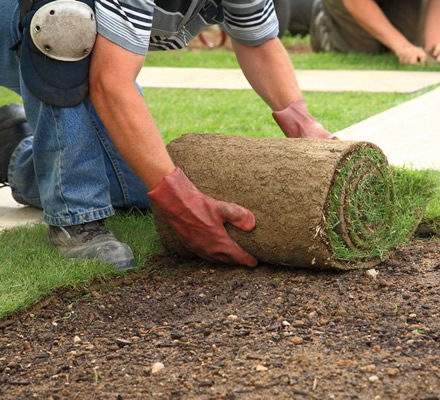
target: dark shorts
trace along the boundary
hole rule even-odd
[[[379,53],[387,50],[384,46],[361,27],[349,13],[345,7],[342,0],[322,0],[322,7],[316,8],[313,16],[312,23],[311,34],[312,46],[315,51],[334,51],[345,52],[356,51],[372,53]],[[422,36],[424,18],[426,5],[424,0],[383,0],[377,2],[386,16],[395,28],[399,30],[411,43],[422,46]]]

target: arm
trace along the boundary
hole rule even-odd
[[[135,79],[143,64],[144,56],[130,52],[114,44],[98,34],[92,56],[90,72],[90,97],[112,140],[119,152],[149,189],[153,189],[160,183],[163,177],[173,172],[175,167],[168,154],[157,127],[145,102],[135,86]]]
[[[286,136],[293,138],[305,138],[336,139],[328,132],[310,115],[302,97],[296,78],[293,66],[284,47],[278,38],[268,40],[263,44],[254,47],[245,45],[233,40],[232,45],[242,70],[247,79],[253,88],[268,105],[272,109],[274,118]]]
[[[439,23],[440,19],[440,0],[430,0],[427,7],[427,11],[425,23],[425,29],[424,33],[425,39],[425,48],[436,60],[440,62],[440,27]]]
[[[135,79],[143,64],[144,56],[130,52],[98,35],[93,52],[89,75],[90,87],[90,98],[115,146],[126,161],[150,190],[148,195],[180,237],[183,243],[192,251],[205,259],[252,266],[257,265],[257,260],[230,238],[224,226],[228,222],[246,231],[252,230],[255,225],[255,218],[250,211],[235,204],[218,201],[202,193],[194,186],[180,169],[176,168],[169,156],[158,129],[147,106],[135,85]]]
[[[392,25],[383,12],[374,0],[343,0],[345,6],[347,10],[359,24],[362,27],[372,36],[395,53],[401,63],[406,64],[418,64],[426,59],[426,55],[423,49],[413,45]]]
[[[293,66],[284,47],[278,39],[274,38],[269,40],[261,45],[254,47],[243,45],[236,41],[232,40],[232,45],[238,61],[243,72],[252,87],[269,106],[274,111],[278,111],[285,108],[294,101],[302,98],[301,92],[298,86]]]

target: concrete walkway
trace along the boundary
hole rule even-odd
[[[327,70],[296,70],[297,79],[302,90],[307,91],[334,92],[384,92],[411,93],[440,83],[440,72],[385,71]],[[160,67],[144,67],[139,74],[137,80],[142,87],[163,88],[210,89],[252,89],[240,69],[166,68]]]
[[[363,140],[373,142],[380,147],[388,158],[390,164],[412,166],[416,168],[429,168],[440,169],[440,87],[413,100],[406,102],[336,133],[338,137],[344,140]],[[320,75],[319,71],[304,71],[304,74],[298,74],[300,85],[303,90],[316,90],[319,81],[323,91],[341,90],[372,91],[415,91],[425,86],[440,82],[440,73],[398,73],[392,71],[326,71],[326,75]],[[188,75],[173,72],[162,68],[156,69],[149,68],[141,70],[140,79],[143,85],[154,87],[174,87],[178,84],[190,88],[198,87],[219,89],[245,89],[242,76],[236,75],[233,80],[232,76],[238,72],[234,70],[211,70],[191,69]],[[17,225],[30,224],[41,221],[41,211],[17,204],[10,195],[10,188],[0,188],[0,231]],[[351,79],[357,74],[357,85],[354,89]],[[161,86],[167,82],[169,86]]]
[[[440,169],[440,87],[426,94],[406,102],[351,126],[337,133],[338,137],[343,140],[368,141],[375,143],[383,150],[391,165],[413,167],[417,169]]]
[[[23,206],[17,203],[12,197],[9,187],[4,187],[0,189],[0,231],[11,227],[35,223],[42,221],[42,213],[40,210],[30,207]]]

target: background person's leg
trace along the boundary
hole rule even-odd
[[[342,0],[315,0],[313,11],[311,29],[311,37],[312,47],[314,51],[328,51],[349,52],[354,51],[372,53],[379,53],[383,51],[384,47],[358,24],[345,7]]]

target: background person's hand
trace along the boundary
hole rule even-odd
[[[398,59],[401,64],[420,65],[426,61],[427,57],[426,52],[422,48],[415,46],[408,42],[394,49],[394,53],[395,53]]]
[[[217,200],[199,191],[178,167],[172,174],[166,175],[158,186],[147,194],[158,208],[169,224],[176,231],[187,248],[202,258],[213,261],[220,261],[225,263],[238,264],[254,268],[257,264],[257,260],[238,245],[229,235],[224,227],[224,223],[228,222],[240,229],[250,232],[255,226],[255,217],[250,211],[236,204]]]
[[[440,62],[440,43],[439,41],[433,48],[428,51],[431,56],[438,62]]]

